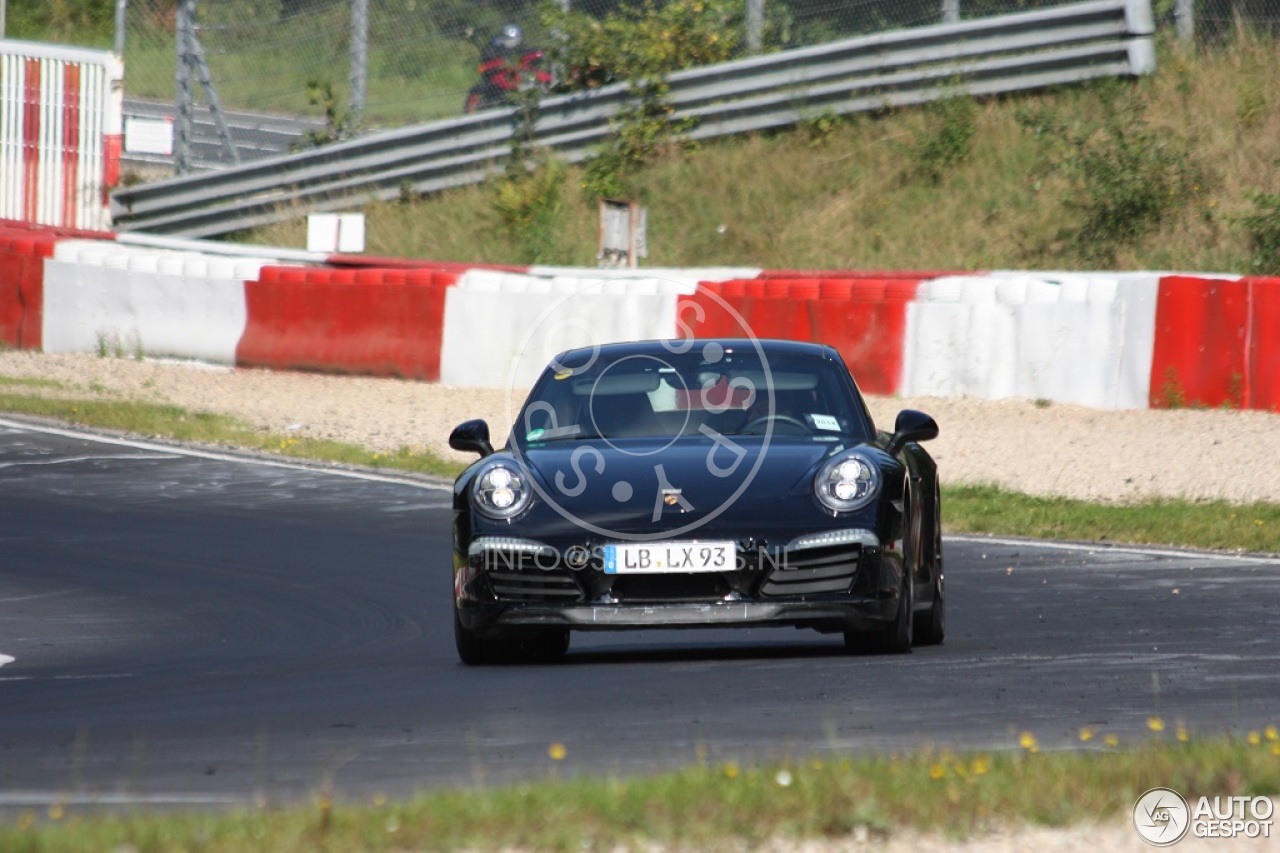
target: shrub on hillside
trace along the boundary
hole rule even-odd
[[[611,120],[613,134],[601,151],[587,163],[583,188],[590,197],[630,196],[634,191],[629,179],[640,167],[679,143],[679,137],[692,123],[672,121],[667,76],[675,70],[722,61],[732,57],[739,46],[744,0],[676,0],[660,5],[650,0],[640,7],[623,7],[600,18],[550,2],[543,6],[542,21],[549,31],[561,34],[549,50],[557,66],[564,71],[558,88],[571,91],[595,88],[616,81],[627,81],[633,99]]]
[[[1245,216],[1241,220],[1249,236],[1252,253],[1251,267],[1253,272],[1265,275],[1280,275],[1280,195],[1268,194],[1258,194],[1253,197],[1253,212]]]
[[[1087,264],[1103,266],[1113,263],[1117,249],[1134,244],[1167,217],[1193,199],[1206,178],[1205,170],[1194,158],[1189,140],[1169,128],[1151,129],[1145,118],[1145,107],[1137,94],[1114,85],[1099,85],[1099,116],[1068,123],[1044,108],[1018,111],[1018,123],[1043,144],[1043,155],[1050,169],[1060,174],[1068,184],[1067,206],[1080,217],[1078,228],[1068,237],[1080,258]]]
[[[909,153],[912,159],[914,171],[934,183],[939,183],[947,171],[969,158],[977,125],[976,121],[977,107],[975,100],[966,94],[955,94],[927,104],[923,107],[926,123],[924,128],[916,131]]]

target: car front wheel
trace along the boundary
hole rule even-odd
[[[568,630],[552,630],[534,637],[520,638],[484,638],[462,624],[458,610],[454,607],[454,634],[458,656],[464,664],[471,666],[519,663],[548,663],[563,658],[569,647],[570,635]]]
[[[933,597],[929,609],[917,614],[915,628],[915,642],[919,645],[938,645],[944,641],[946,624],[945,603],[945,585],[944,580],[940,515],[940,499],[935,487],[934,509],[931,516],[932,536],[933,542],[931,551],[926,562],[933,577]]]

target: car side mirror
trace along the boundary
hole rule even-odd
[[[919,411],[908,409],[904,409],[898,414],[895,425],[895,430],[886,447],[888,454],[895,455],[907,442],[918,442],[930,440],[937,437],[939,433],[939,428],[936,422],[931,416]]]
[[[494,453],[494,449],[490,441],[490,432],[487,422],[481,419],[473,419],[456,426],[450,435],[449,445],[452,449],[462,452],[476,452],[482,458]]]

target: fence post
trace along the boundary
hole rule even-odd
[[[1176,0],[1175,13],[1176,29],[1179,40],[1186,43],[1192,42],[1194,38],[1194,0]]]
[[[960,22],[960,0],[942,0],[941,11],[941,22],[949,24]]]
[[[115,4],[114,33],[114,46],[113,51],[116,56],[123,59],[125,43],[126,25],[127,0],[116,0]]]
[[[176,42],[175,96],[177,117],[174,130],[174,165],[176,175],[185,175],[191,171],[191,140],[193,128],[193,98],[191,50],[195,0],[179,0],[176,11],[175,35]]]
[[[762,37],[765,0],[747,0],[746,9],[746,45],[749,53],[758,53],[762,46]]]
[[[351,23],[351,59],[349,95],[348,100],[350,114],[356,129],[361,125],[366,101],[368,34],[369,27],[368,0],[352,0]]]

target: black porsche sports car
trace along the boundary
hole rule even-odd
[[[505,448],[494,451],[485,421],[467,421],[451,433],[450,446],[482,457],[457,478],[454,489],[454,616],[458,654],[466,664],[553,659],[567,651],[571,631],[669,627],[786,625],[840,633],[855,651],[898,652],[944,640],[945,608],[939,489],[935,462],[918,443],[938,435],[936,421],[919,411],[902,410],[892,434],[878,431],[846,366],[833,347],[811,343],[745,340],[676,340],[614,344],[571,350],[556,357],[537,381],[520,411]]]

